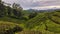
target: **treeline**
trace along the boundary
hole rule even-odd
[[[20,6],[20,4],[13,3],[12,8],[8,5],[10,4],[6,4],[9,6],[5,6],[4,4],[5,3],[1,1],[3,0],[0,0],[0,17],[8,16],[11,17],[20,18],[22,16],[21,12],[23,8]]]
[[[24,11],[22,7],[19,5],[21,4],[13,3],[12,8],[11,6],[10,8],[11,4],[6,3],[1,0],[0,1],[0,17],[8,16],[9,17],[16,18],[20,19],[19,18],[27,20],[25,19],[28,19],[22,16],[25,15],[21,12]],[[37,12],[32,12],[32,13],[28,15],[28,17],[29,19],[34,18],[37,14]],[[7,6],[6,7],[6,5],[7,5]],[[27,11],[27,10],[26,9],[26,11]]]

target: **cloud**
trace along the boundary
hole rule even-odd
[[[24,9],[31,8],[35,8],[39,9],[37,7],[41,8],[42,7],[46,8],[47,5],[47,10],[50,6],[55,7],[53,6],[57,7],[55,6],[60,6],[60,0],[2,0],[8,3],[12,3],[11,4],[15,2],[20,4]],[[48,8],[48,6],[49,6],[49,7]]]
[[[35,7],[31,9],[35,9],[42,10],[51,9],[56,9],[60,8],[60,6],[45,6],[43,7]]]

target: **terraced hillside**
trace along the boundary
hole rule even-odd
[[[60,12],[51,12],[49,13],[41,13],[34,18],[30,20],[29,20],[25,23],[25,27],[28,29],[34,30],[38,31],[36,30],[42,31],[43,34],[44,31],[49,31],[49,33],[53,32],[55,34],[59,34],[60,32]],[[46,32],[46,33],[47,33],[48,32]]]
[[[47,22],[49,26],[50,24],[50,28],[48,25],[48,30],[55,33],[60,33],[60,19],[59,15],[60,17],[60,12],[56,12],[52,13],[48,15],[48,20],[51,22]]]
[[[11,19],[9,20],[9,19],[6,20],[6,19],[3,18],[4,20],[2,20],[2,18],[0,18],[0,26],[1,28],[0,28],[0,33],[4,34],[4,33],[6,33],[6,31],[9,31],[9,32],[7,32],[8,33],[10,34],[13,34],[16,33],[16,34],[60,34],[60,12],[46,12],[46,13],[40,13],[35,17],[29,20],[27,22],[25,21],[25,23],[20,23],[20,21],[19,20],[16,20],[14,21],[14,20],[12,20]],[[15,32],[16,30],[15,29],[15,27],[18,28],[18,33]],[[23,27],[23,30],[20,29],[20,26]],[[19,22],[19,23],[16,23],[16,22]],[[14,32],[12,32],[12,29]],[[17,24],[19,24],[19,26]],[[4,33],[1,32],[4,32]],[[13,23],[14,22],[14,23]],[[15,23],[16,23],[16,24]],[[17,26],[17,27],[16,26]],[[11,31],[11,32],[10,32]],[[9,32],[10,32],[10,33]],[[12,33],[11,33],[12,32]]]

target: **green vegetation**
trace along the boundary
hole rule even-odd
[[[16,32],[22,31],[22,28],[17,24],[10,22],[8,22],[0,21],[0,34],[14,34]]]
[[[9,34],[60,34],[60,11],[52,11],[52,12],[41,12],[41,13],[35,12],[33,11],[33,12],[30,12],[28,10],[23,10],[23,8],[19,4],[13,3],[12,7],[10,7],[9,5],[7,6],[4,5],[4,3],[0,0],[0,34],[8,34],[9,33]],[[7,31],[8,31],[8,32]],[[9,32],[10,32],[10,33]]]

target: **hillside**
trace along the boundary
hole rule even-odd
[[[25,27],[31,30],[35,30],[38,31],[36,30],[41,31],[44,32],[42,31],[47,31],[51,33],[52,32],[55,34],[56,34],[60,33],[60,27],[59,22],[60,24],[60,18],[59,20],[60,16],[59,18],[60,14],[59,16],[60,12],[56,11],[58,12],[52,12],[48,13],[50,12],[46,13],[38,13],[40,14],[36,16],[36,17],[29,20],[24,24],[26,24]],[[49,34],[46,32],[45,32],[45,33]]]
[[[19,24],[19,26],[23,28],[23,31],[21,32],[15,33],[17,34],[21,34],[19,33],[24,34],[25,31],[26,33],[27,34],[27,32],[33,34],[31,33],[32,31],[39,34],[39,32],[43,34],[49,34],[47,33],[52,34],[59,34],[60,32],[60,24],[59,26],[60,22],[60,18],[59,20],[60,16],[60,14],[59,16],[60,12],[56,11],[54,12],[50,12],[40,13],[35,17],[29,20],[25,21],[18,19],[13,18],[5,17],[0,18],[0,23],[1,21],[5,23],[5,22],[10,22],[14,23]],[[11,23],[7,23],[9,24]],[[11,26],[12,26],[12,25],[11,24]],[[37,31],[38,31],[38,32],[37,33]]]
[[[12,7],[10,7],[10,5],[8,5],[8,6],[4,5],[4,2],[3,2],[0,0],[0,34],[60,34],[60,10],[58,10],[57,9],[53,11],[53,10],[51,11],[51,10],[47,10],[45,11],[44,9],[43,12],[41,11],[41,12],[37,12],[37,10],[33,10],[31,11],[31,9],[30,10],[23,10],[23,8],[20,6],[20,4],[13,3]],[[49,11],[50,11],[50,12]]]

